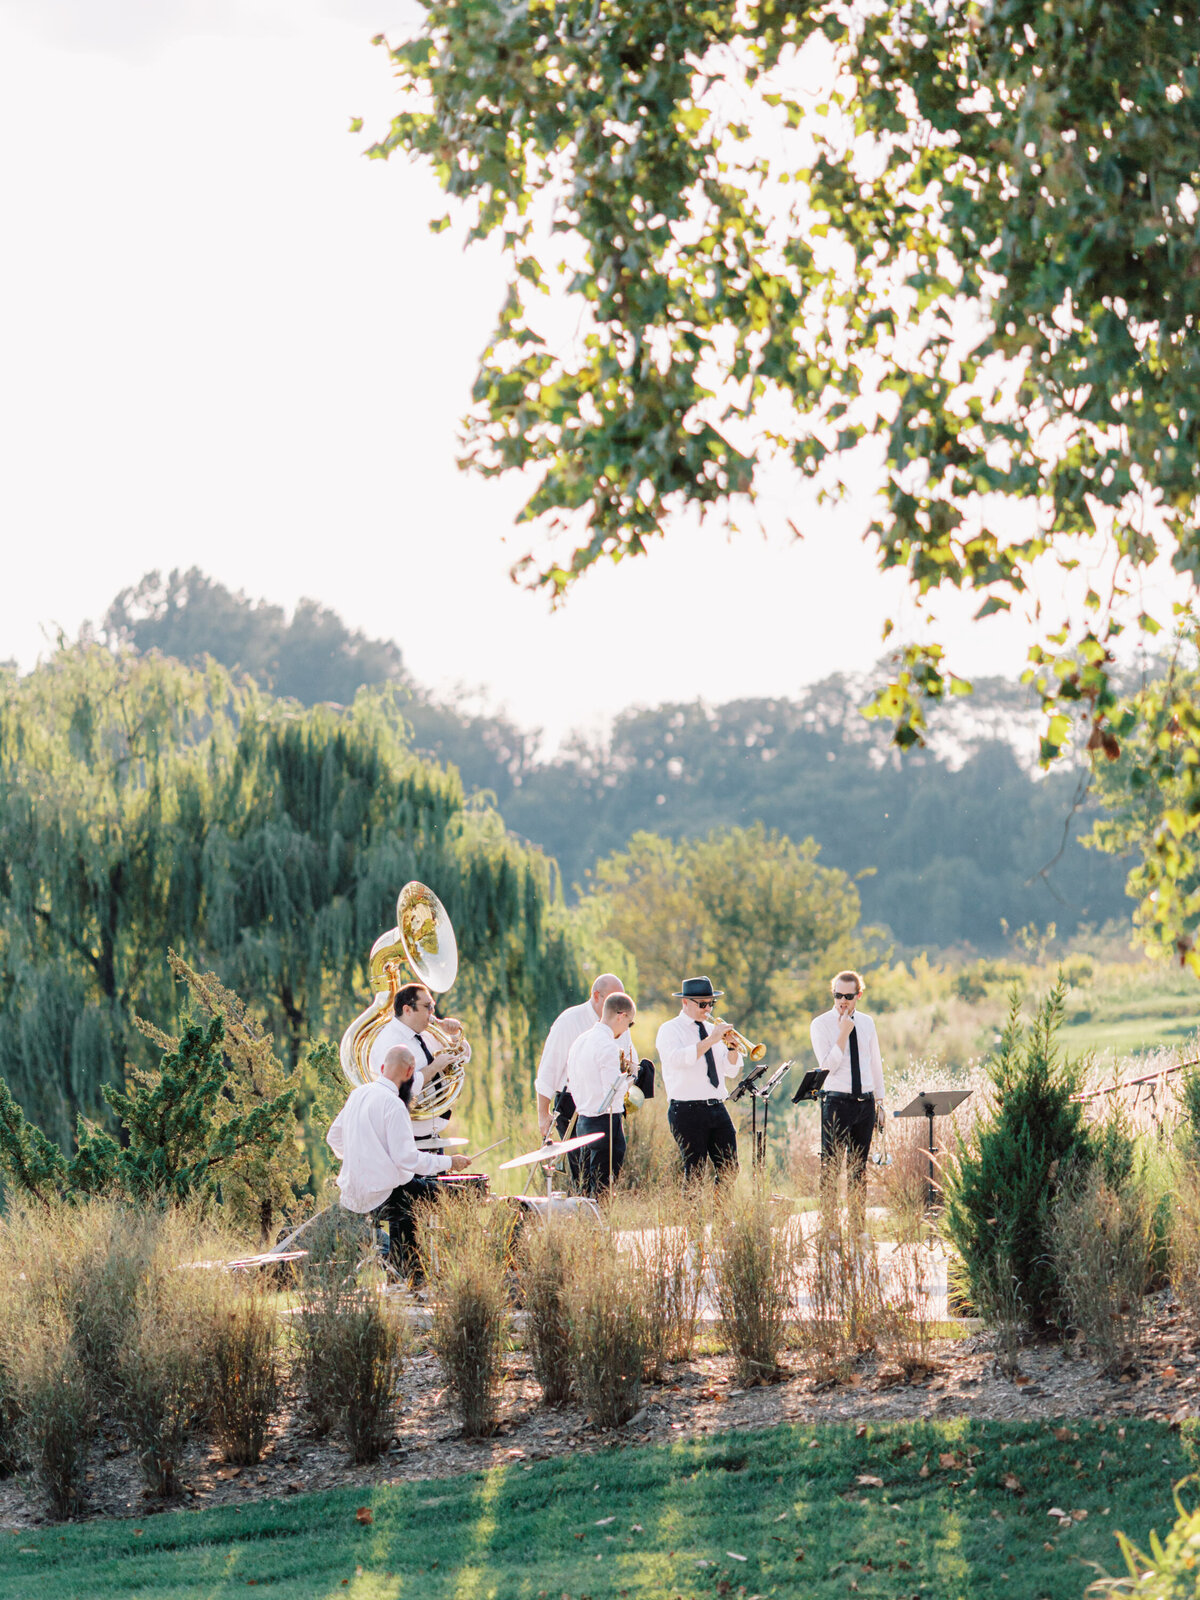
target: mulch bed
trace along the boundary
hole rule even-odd
[[[118,1428],[102,1433],[93,1449],[88,1476],[89,1503],[82,1517],[144,1517],[165,1509],[223,1506],[332,1488],[430,1480],[501,1464],[520,1466],[581,1450],[593,1451],[624,1443],[659,1443],[740,1428],[762,1428],[784,1421],[812,1423],[960,1418],[1032,1421],[1053,1418],[1154,1418],[1177,1424],[1200,1410],[1200,1332],[1169,1302],[1160,1304],[1148,1329],[1138,1372],[1110,1378],[1070,1348],[1048,1343],[1023,1349],[1015,1381],[998,1374],[990,1334],[936,1343],[937,1371],[918,1381],[906,1382],[895,1368],[866,1357],[849,1383],[820,1389],[805,1373],[799,1353],[783,1360],[793,1375],[770,1387],[739,1389],[728,1356],[700,1357],[670,1369],[666,1382],[644,1388],[642,1409],[627,1427],[613,1431],[595,1430],[581,1408],[543,1408],[527,1355],[517,1351],[507,1358],[500,1431],[488,1441],[464,1441],[449,1406],[438,1364],[432,1355],[417,1355],[407,1365],[399,1434],[389,1453],[372,1465],[355,1469],[337,1441],[314,1438],[299,1407],[285,1411],[273,1431],[263,1460],[257,1467],[227,1467],[207,1440],[196,1438],[182,1466],[183,1499],[163,1503],[145,1492],[135,1459]],[[0,1530],[15,1530],[51,1520],[37,1488],[19,1479],[0,1480]]]

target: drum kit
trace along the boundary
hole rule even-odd
[[[392,1017],[394,996],[405,983],[418,982],[436,996],[447,992],[455,982],[458,969],[457,942],[449,916],[438,897],[425,885],[413,880],[398,895],[395,925],[377,938],[368,957],[368,977],[374,997],[370,1005],[352,1021],[341,1039],[340,1056],[344,1074],[353,1086],[367,1082],[377,1075],[370,1062],[372,1046]],[[415,1123],[423,1120],[428,1131],[416,1134],[419,1148],[438,1153],[470,1143],[465,1137],[444,1135],[433,1121],[445,1117],[463,1090],[470,1049],[463,1038],[445,1039],[433,1024],[429,1030],[451,1055],[451,1062],[414,1096],[411,1109]],[[558,1159],[603,1137],[599,1132],[562,1141],[553,1141],[501,1164],[500,1171],[541,1166],[546,1174],[546,1195],[507,1197],[523,1211],[540,1214],[583,1206],[599,1215],[594,1202],[557,1192],[553,1188]],[[439,1174],[438,1181],[446,1193],[490,1199],[490,1183],[485,1173],[467,1172]],[[501,1140],[475,1155],[473,1161],[508,1141]]]

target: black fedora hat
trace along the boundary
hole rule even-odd
[[[674,998],[714,998],[723,996],[724,991],[714,990],[710,979],[706,976],[685,979],[682,984],[681,991],[673,995]]]

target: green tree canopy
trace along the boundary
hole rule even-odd
[[[604,929],[635,957],[641,1001],[669,1005],[682,977],[706,972],[727,993],[720,1010],[744,1031],[794,1025],[794,1016],[822,994],[825,964],[853,965],[864,948],[856,934],[860,908],[857,888],[844,872],[817,864],[818,848],[811,839],[797,843],[758,824],[748,828],[715,829],[704,838],[674,841],[644,832],[635,834],[626,848],[596,865],[594,891],[604,909]]]
[[[237,991],[294,1067],[306,1042],[341,1029],[366,1002],[365,959],[372,941],[393,922],[397,889],[411,877],[435,885],[456,925],[462,959],[460,982],[446,1001],[473,1016],[509,1059],[528,1060],[531,1039],[578,984],[573,951],[551,910],[551,868],[539,853],[516,844],[493,816],[465,808],[459,780],[411,754],[391,691],[363,692],[350,710],[276,703],[212,664],[202,671],[154,656],[133,657],[84,645],[60,651],[33,673],[0,677],[0,1073],[30,1116],[65,1145],[77,1112],[101,1110],[100,1084],[123,1085],[127,1058],[138,1063],[143,1042],[130,1025],[134,1012],[158,1024],[178,1014],[166,955],[169,945]]]
[[[1135,921],[1146,944],[1173,949],[1178,958],[1200,974],[1200,669],[1197,664],[1197,638],[1183,639],[1163,676],[1153,678],[1125,702],[1116,721],[1121,748],[1113,761],[1099,763],[1095,790],[1105,812],[1085,841],[1109,853],[1133,856],[1135,863],[1128,880],[1128,893],[1138,901]]]
[[[483,473],[526,472],[534,485],[522,515],[551,529],[555,540],[526,558],[536,580],[558,594],[599,558],[635,555],[687,510],[739,512],[776,473],[799,473],[829,496],[874,479],[881,489],[872,529],[881,568],[903,571],[919,601],[949,587],[977,595],[980,618],[1012,607],[1084,561],[1097,573],[1075,599],[1042,608],[1030,665],[1050,712],[1041,753],[1052,761],[1076,729],[1099,758],[1116,755],[1127,719],[1110,681],[1114,640],[1131,623],[1153,632],[1163,620],[1141,612],[1142,572],[1160,554],[1193,582],[1200,569],[1197,210],[1200,187],[1200,14],[1162,0],[997,0],[882,0],[872,7],[567,0],[427,0],[420,29],[390,50],[404,104],[370,155],[404,152],[428,162],[475,238],[496,237],[508,263],[508,294],[474,387],[466,456]],[[927,702],[960,687],[936,641],[900,649],[890,685],[875,704],[905,746],[922,738]]]

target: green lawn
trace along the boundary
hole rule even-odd
[[[464,1600],[609,1600],[613,1597],[794,1596],[801,1600],[909,1600],[1080,1598],[1094,1574],[1090,1560],[1118,1570],[1117,1527],[1141,1541],[1173,1520],[1171,1486],[1192,1469],[1191,1437],[1148,1422],[1127,1422],[1123,1441],[1113,1425],[1079,1424],[1076,1439],[1057,1440],[1053,1424],[957,1423],[871,1426],[861,1439],[848,1427],[787,1426],[665,1446],[641,1446],[430,1482],[319,1494],[231,1509],[8,1534],[0,1547],[0,1595],[10,1600],[102,1600],[106,1596],[211,1600],[259,1588],[278,1600],[348,1595],[355,1600],[460,1597]],[[1089,1513],[1063,1530],[1049,1507]],[[366,1504],[374,1520],[360,1525],[355,1511]]]

